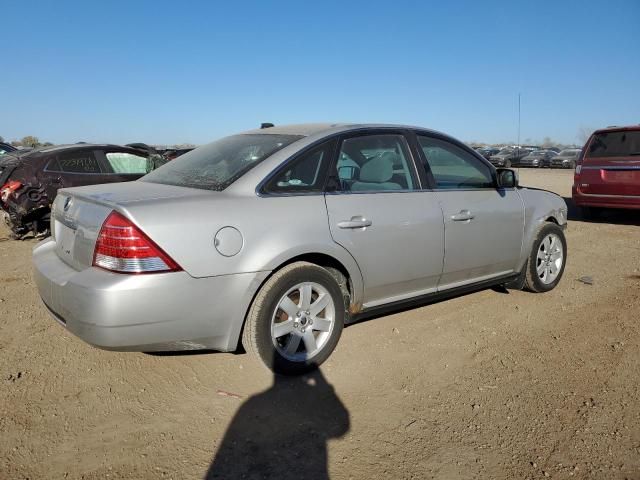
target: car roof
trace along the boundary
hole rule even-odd
[[[636,125],[624,126],[613,126],[600,129],[594,131],[594,134],[601,133],[620,131],[640,131],[640,124]]]
[[[302,124],[280,125],[271,127],[254,129],[243,132],[241,134],[272,134],[308,136],[346,132],[364,129],[374,129],[378,128],[383,129],[407,129],[416,130],[433,133],[450,138],[450,136],[444,133],[422,127],[398,124],[372,123],[309,123],[307,124]]]
[[[66,144],[47,147],[37,149],[38,152],[47,153],[70,149],[93,148],[112,148],[134,150],[140,150],[140,148],[133,147],[129,146],[118,145],[112,144],[104,144],[82,143],[75,144]]]

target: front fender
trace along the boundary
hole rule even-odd
[[[522,253],[521,257],[520,268],[523,268],[530,254],[537,232],[544,223],[548,221],[553,221],[563,227],[567,227],[567,205],[563,198],[555,193],[543,190],[528,188],[522,188],[518,190],[523,201],[525,212],[525,221]]]

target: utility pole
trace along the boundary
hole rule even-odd
[[[521,122],[521,95],[522,94],[518,93],[518,125],[517,140],[517,144],[519,148],[520,146],[520,142]]]

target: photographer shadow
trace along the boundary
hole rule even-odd
[[[304,376],[294,377],[274,376],[274,383],[270,388],[250,398],[241,406],[229,426],[205,477],[206,480],[217,479],[299,479],[303,478],[328,479],[327,448],[328,440],[341,437],[348,432],[350,424],[349,413],[319,369]]]

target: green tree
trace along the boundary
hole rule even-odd
[[[24,146],[28,147],[32,147],[34,148],[39,146],[40,144],[38,137],[32,136],[26,136],[22,138],[21,143]]]

